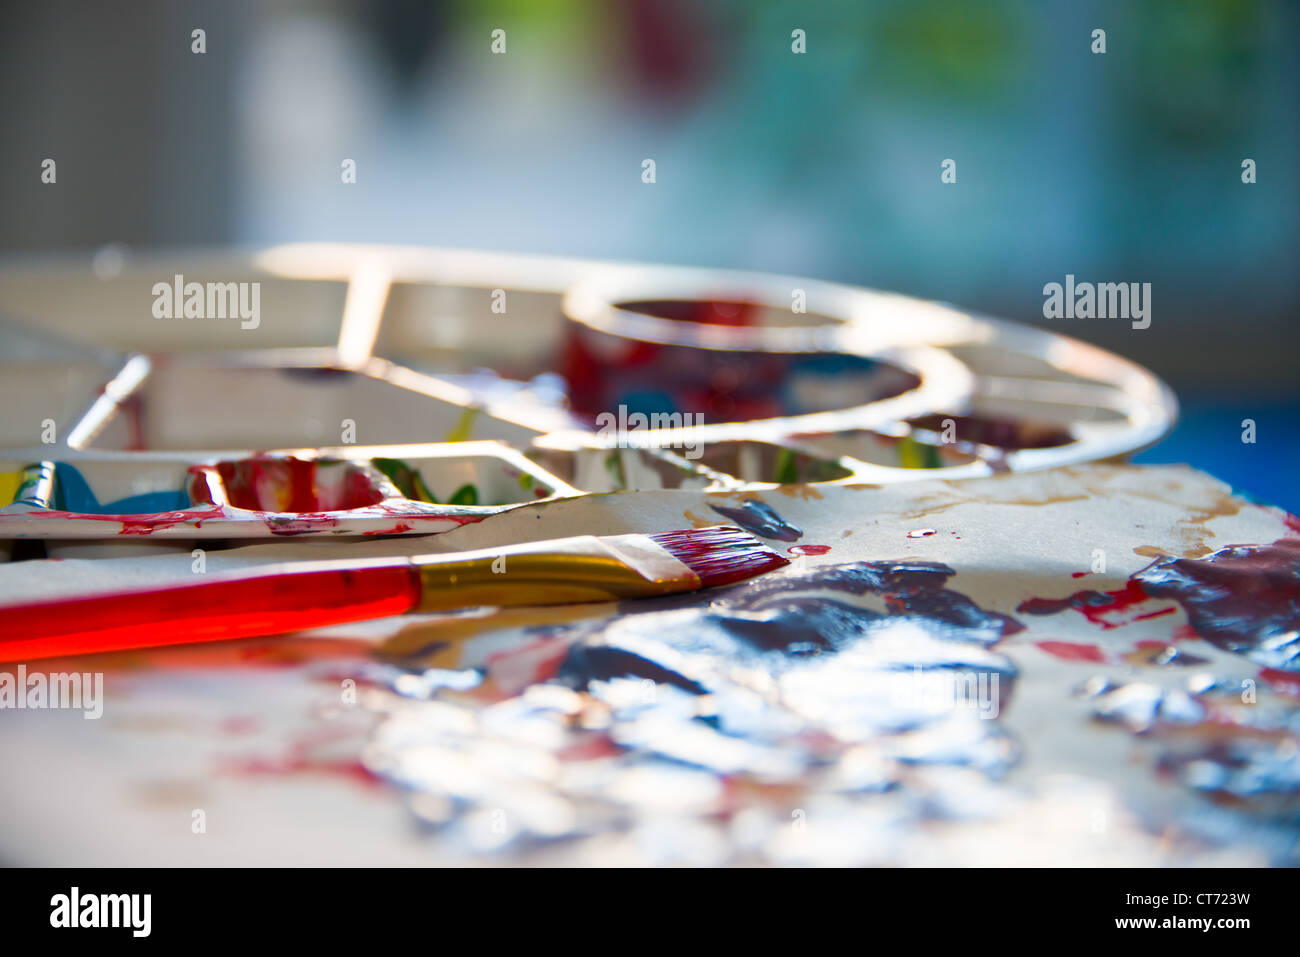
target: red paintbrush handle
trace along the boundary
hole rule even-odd
[[[365,568],[343,568],[230,578],[163,589],[0,608],[0,662],[193,642],[277,634],[308,628],[399,614],[413,610],[420,598],[420,577],[414,566],[404,563]]]

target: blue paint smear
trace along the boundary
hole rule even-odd
[[[790,542],[797,541],[803,534],[802,529],[786,521],[770,506],[760,500],[747,500],[736,506],[708,505],[712,510],[729,519],[746,531],[757,536]]]

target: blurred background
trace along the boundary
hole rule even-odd
[[[121,243],[134,247],[254,245],[300,239],[429,244],[767,270],[898,290],[1049,328],[1123,353],[1160,373],[1180,394],[1185,418],[1174,435],[1138,460],[1192,462],[1262,500],[1300,510],[1300,399],[1294,363],[1300,341],[1300,62],[1300,4],[1259,0],[1034,3],[955,0],[796,3],[737,0],[416,0],[173,2],[166,0],[11,0],[0,7],[0,253],[13,257]],[[1138,332],[1121,320],[1043,319],[1043,286],[1070,273],[1080,281],[1151,282],[1152,327]],[[57,158],[57,189],[40,182],[43,158]],[[1242,184],[1242,160],[1256,161],[1258,183]],[[491,53],[492,30],[506,30],[506,54]],[[1241,443],[1244,418],[1256,421],[1257,444]],[[943,160],[956,161],[956,184],[940,183]],[[806,54],[791,52],[793,29],[806,31]],[[343,160],[356,161],[356,184],[341,183]],[[206,53],[191,53],[193,29],[205,30]],[[642,160],[656,161],[656,183],[642,183]],[[1091,52],[1095,28],[1106,30],[1106,53]]]

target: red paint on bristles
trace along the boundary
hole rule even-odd
[[[718,526],[706,528],[678,530],[654,534],[648,536],[699,576],[705,588],[737,582],[790,564],[789,560],[764,545],[749,533],[733,526]]]

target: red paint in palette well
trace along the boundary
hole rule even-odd
[[[383,500],[383,495],[364,470],[349,464],[328,463],[331,467],[344,469],[342,484],[326,499],[317,481],[321,462],[313,459],[301,459],[291,456],[265,456],[233,461],[222,461],[216,466],[231,504],[238,508],[260,511],[311,513],[359,508],[377,504]]]

